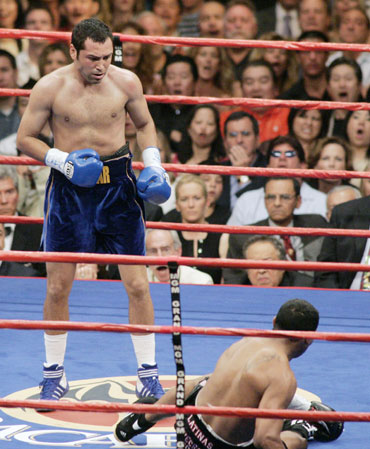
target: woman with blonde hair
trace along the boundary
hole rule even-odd
[[[267,48],[254,48],[250,53],[249,61],[258,60],[262,59],[270,63],[275,73],[277,79],[278,95],[288,90],[297,81],[298,75],[298,65],[295,57],[294,52],[283,49]],[[259,38],[259,40],[264,40],[279,41],[284,40],[282,36],[273,31],[262,34]]]
[[[205,217],[207,208],[207,189],[203,180],[198,176],[191,174],[186,174],[181,177],[177,183],[175,190],[176,198],[176,208],[180,214],[182,223],[199,224],[206,224],[207,221]],[[204,257],[219,258],[218,250],[220,234],[216,233],[209,233],[201,231],[177,231],[182,245],[182,256],[187,257]],[[221,268],[199,267],[198,269],[211,275],[215,284],[221,283]]]

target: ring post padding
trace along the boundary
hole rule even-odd
[[[176,368],[176,407],[184,407],[185,403],[185,372],[183,358],[183,353],[181,336],[181,332],[173,332],[172,338]],[[177,262],[171,262],[168,263],[170,274],[171,301],[172,315],[172,323],[174,327],[181,327],[181,316],[180,287],[178,267]],[[177,413],[175,427],[177,438],[176,449],[183,449],[185,445],[185,438],[184,417],[184,413]]]

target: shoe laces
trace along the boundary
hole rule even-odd
[[[43,397],[52,397],[52,395],[57,387],[59,386],[60,380],[59,378],[47,378],[49,379],[45,379],[40,383],[40,387],[42,387],[41,393]]]
[[[151,393],[155,396],[158,395],[163,395],[164,391],[157,377],[148,377],[150,378],[141,379],[141,381],[145,387],[149,389]]]

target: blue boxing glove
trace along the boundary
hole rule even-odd
[[[46,154],[45,159],[45,164],[63,173],[72,183],[81,187],[92,187],[96,184],[103,169],[103,165],[98,154],[95,150],[87,148],[74,151],[70,153],[64,152],[55,148],[51,148]]]
[[[145,200],[154,204],[161,204],[169,199],[171,192],[171,188],[168,175],[161,165],[159,150],[154,147],[148,147],[143,152],[144,169],[140,174],[137,183],[138,194]]]

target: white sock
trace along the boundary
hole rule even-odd
[[[138,366],[139,368],[143,364],[154,365],[156,364],[155,357],[155,333],[140,335],[136,335],[131,334],[131,338],[133,344]]]
[[[66,348],[67,338],[67,333],[60,334],[56,335],[50,335],[44,332],[44,336],[46,359],[46,365],[50,366],[54,364],[63,365]]]
[[[309,410],[311,403],[308,399],[304,398],[303,396],[296,392],[290,404],[289,403],[288,409],[301,410]]]

